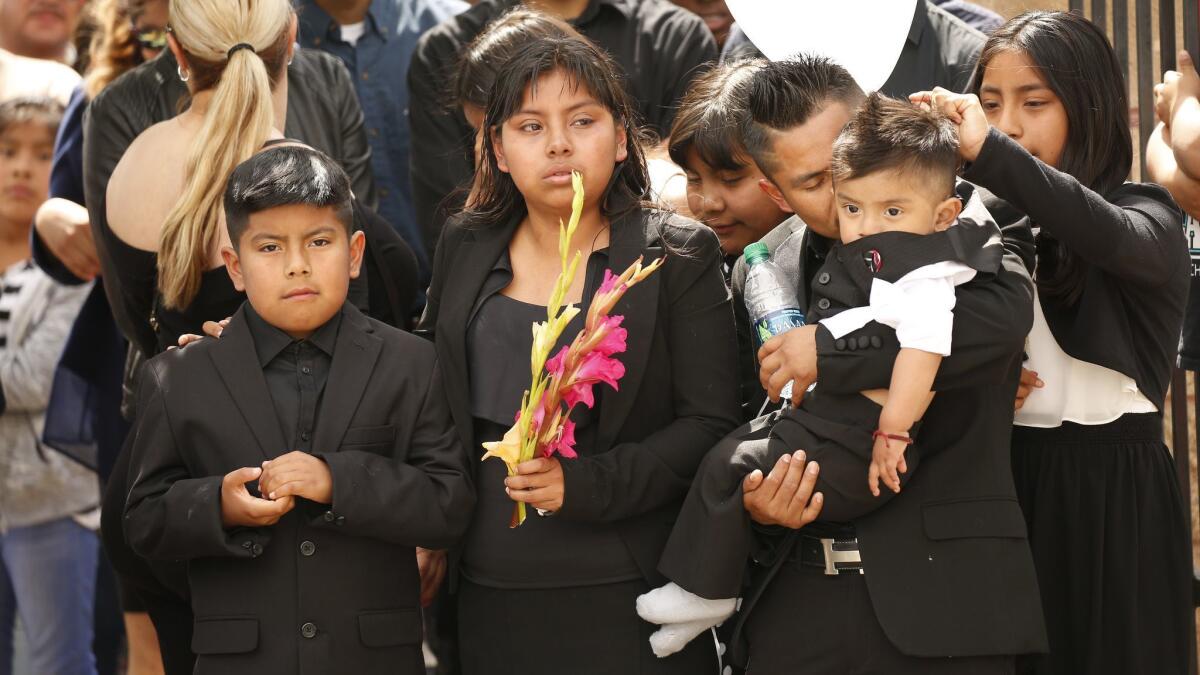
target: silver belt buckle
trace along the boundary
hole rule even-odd
[[[835,566],[839,563],[860,563],[860,568],[856,571],[860,574],[864,573],[861,567],[861,553],[857,550],[847,551],[838,551],[833,548],[836,540],[832,538],[821,538],[825,562],[825,567],[824,574],[829,575],[838,575],[842,572]]]

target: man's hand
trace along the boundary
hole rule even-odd
[[[43,203],[36,213],[34,225],[37,233],[50,252],[54,254],[73,275],[86,281],[93,280],[100,272],[100,266],[92,234],[87,210],[82,206],[66,199],[52,198]]]
[[[434,600],[445,576],[447,568],[447,558],[445,550],[434,550],[416,547],[416,555],[421,584],[420,601],[422,607],[428,607]]]
[[[879,482],[882,478],[883,483],[895,493],[899,493],[901,489],[899,474],[907,473],[908,468],[903,454],[907,448],[906,443],[880,435],[874,439],[872,459],[869,470],[868,483],[871,493],[876,497],[880,496]]]
[[[1043,381],[1039,378],[1037,372],[1022,368],[1015,403],[1014,410],[1020,410],[1023,406],[1026,400],[1035,388],[1042,388],[1045,386]]]
[[[793,454],[781,457],[765,480],[760,470],[754,471],[743,480],[743,504],[751,519],[762,525],[778,525],[792,529],[798,529],[816,520],[823,504],[823,494],[814,491],[820,468],[816,462],[805,462],[805,452],[798,451]]]
[[[564,479],[560,462],[557,458],[546,458],[542,457],[516,465],[517,475],[505,478],[506,493],[513,501],[525,503],[544,511],[555,512],[562,507],[565,489]]]
[[[774,337],[763,345],[758,352],[760,367],[760,382],[773,402],[777,402],[784,387],[789,382],[794,382],[792,392],[792,405],[798,407],[806,390],[817,378],[817,352],[815,335],[817,328],[815,324],[794,328]]]
[[[249,527],[263,527],[273,525],[294,506],[294,500],[290,497],[273,501],[252,496],[246,488],[247,483],[259,478],[263,470],[257,467],[245,467],[233,471],[223,476],[221,491],[221,514],[223,526],[227,528],[236,526]]]
[[[332,477],[327,464],[319,458],[302,451],[292,451],[277,458],[263,462],[260,483],[260,492],[272,500],[288,497],[302,497],[317,503],[328,504],[332,503]]]

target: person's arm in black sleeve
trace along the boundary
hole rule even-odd
[[[1051,167],[1031,155],[1015,141],[993,127],[989,132],[976,159],[966,170],[964,178],[981,185],[1022,212],[1084,260],[1128,282],[1149,287],[1159,286],[1177,277],[1187,258],[1178,254],[1186,247],[1182,228],[1183,215],[1164,189],[1150,184],[1132,185],[1117,189],[1127,193],[1118,205],[1084,186],[1074,177]]]
[[[110,177],[129,145],[151,123],[131,105],[123,104],[118,93],[111,87],[98,95],[88,107],[84,120],[83,172],[85,197],[106,291],[115,321],[127,339],[145,354],[152,355],[157,351],[157,339],[149,321],[156,284],[156,270],[153,265],[141,266],[118,264],[105,245],[108,230],[106,194]]]
[[[371,161],[371,151],[365,128],[365,118],[347,70],[339,63],[331,69],[331,90],[327,93],[335,101],[339,101],[337,117],[341,125],[342,149],[341,156],[335,158],[349,176],[355,197],[371,209],[377,208],[378,202],[376,187]]]
[[[411,330],[414,303],[418,293],[418,270],[416,257],[411,248],[385,219],[356,201],[355,206],[356,218],[361,220],[367,246],[363,265],[368,276],[369,307],[372,317],[406,331]]]
[[[703,21],[689,12],[683,11],[674,16],[670,26],[657,33],[664,42],[657,53],[663,56],[658,61],[659,68],[663,68],[660,91],[669,92],[660,109],[652,112],[653,118],[645,121],[655,127],[662,139],[666,140],[672,125],[680,101],[690,88],[692,82],[708,65],[715,64],[719,53],[713,36]]]
[[[461,236],[461,230],[450,223],[442,230],[432,263],[432,274],[430,284],[427,290],[425,307],[414,331],[414,334],[434,342],[442,292],[447,277],[452,273],[450,267],[457,244]]]
[[[392,456],[350,448],[317,454],[327,463],[332,479],[332,501],[329,509],[340,517],[331,524],[322,517],[312,523],[314,527],[335,529],[348,535],[365,536],[391,542],[433,549],[446,548],[455,544],[467,527],[474,503],[474,491],[471,485],[468,454],[462,450],[458,434],[452,422],[437,368],[431,365],[435,359],[432,345],[420,343],[425,349],[420,357],[426,366],[428,387],[411,421],[412,434],[406,437],[396,434]]]
[[[670,299],[659,304],[654,311],[664,310],[657,321],[665,321],[675,420],[640,441],[621,443],[604,452],[561,462],[565,492],[560,518],[594,522],[611,522],[638,515],[685,497],[703,456],[738,423],[736,348],[730,298],[721,270],[722,256],[716,236],[707,228],[695,231],[689,244],[682,247],[689,254],[672,256],[656,274],[662,274]]]
[[[124,512],[124,530],[130,546],[138,555],[149,559],[186,560],[203,557],[253,557],[253,545],[266,546],[270,530],[266,528],[225,528],[222,517],[222,476],[195,477],[191,475],[172,426],[158,371],[162,364],[151,361],[144,368],[138,390],[138,419],[132,438],[129,484],[130,488]]]
[[[458,50],[453,40],[436,32],[430,32],[421,39],[413,56],[407,78],[409,88],[410,160],[413,200],[417,222],[425,242],[430,243],[439,241],[441,230],[447,218],[448,198],[470,179],[474,169],[470,154],[472,150],[474,133],[459,110],[448,108],[446,102],[450,71],[454,66]]]

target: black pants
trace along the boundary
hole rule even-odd
[[[746,635],[749,645],[748,675],[1010,675],[1014,672],[1014,658],[1010,656],[940,658],[917,658],[901,654],[888,638],[877,620],[863,575],[851,572],[829,577],[820,569],[789,562],[781,569],[747,620]]]
[[[872,432],[878,425],[880,406],[860,394],[824,396],[817,389],[806,398],[802,408],[767,415],[747,423],[723,439],[705,456],[679,515],[659,565],[660,572],[685,589],[706,598],[731,598],[740,595],[744,570],[753,547],[750,523],[742,502],[742,480],[756,468],[767,475],[781,456],[803,449],[808,459],[821,466],[817,488],[824,495],[821,521],[848,522],[879,507],[895,495],[882,484],[880,497],[874,497],[868,490],[868,472],[873,446]],[[905,453],[908,471],[900,476],[903,485],[913,475],[919,463],[919,448],[911,447]]]
[[[721,671],[712,634],[701,634],[679,653],[660,659],[653,655],[647,639],[658,627],[638,618],[634,604],[637,596],[651,589],[643,580],[582,587],[526,590],[488,588],[462,579],[458,589],[460,655],[463,675],[715,675]]]
[[[116,574],[125,611],[147,611],[154,625],[166,675],[191,675],[196,660],[191,648],[193,618],[187,594],[186,566],[182,563],[150,563],[136,554],[127,543],[123,527],[123,514],[127,495],[130,458],[133,434],[131,433],[116,460],[103,497],[101,532],[104,551]]]

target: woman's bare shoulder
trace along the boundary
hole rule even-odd
[[[117,238],[135,248],[156,252],[162,223],[181,194],[184,184],[183,175],[190,138],[180,132],[180,127],[171,119],[151,126],[134,139],[114,170],[107,187],[106,206],[108,225]]]

